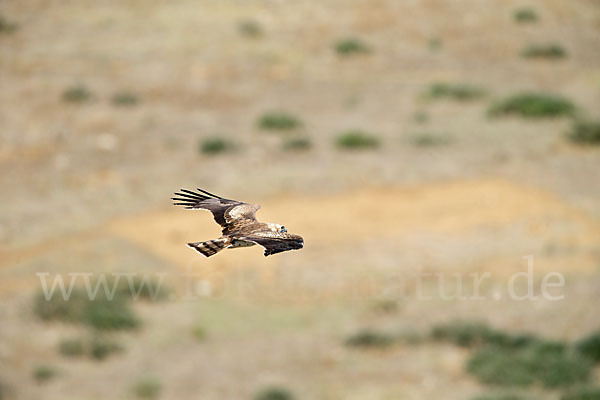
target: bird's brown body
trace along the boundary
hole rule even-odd
[[[264,255],[266,256],[284,251],[300,249],[303,247],[303,237],[288,233],[283,225],[258,222],[255,215],[260,206],[222,198],[198,188],[199,193],[184,189],[180,190],[173,199],[176,205],[181,205],[188,209],[203,209],[211,211],[216,222],[222,226],[222,237],[211,241],[188,243],[189,246],[207,257],[209,257],[226,248],[248,247],[258,244],[265,248]]]

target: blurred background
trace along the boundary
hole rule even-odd
[[[0,362],[0,399],[342,399],[346,400],[413,399],[600,399],[600,176],[600,3],[595,0],[391,0],[257,1],[0,0]],[[258,219],[280,223],[305,238],[305,249],[264,258],[259,247],[226,251],[207,260],[184,246],[186,242],[214,239],[221,233],[209,213],[175,209],[169,200],[174,190],[200,187],[230,199],[262,204]],[[134,300],[121,280],[112,302],[101,293],[93,302],[86,297],[83,274],[88,274],[94,287],[104,275],[112,285],[116,273],[132,273],[141,297]],[[47,301],[41,288],[58,277],[74,287],[70,300],[63,301],[59,290]],[[161,286],[155,297],[143,282]],[[519,297],[510,296],[510,279]]]

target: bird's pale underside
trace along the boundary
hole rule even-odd
[[[172,199],[175,205],[183,206],[187,209],[202,209],[210,211],[213,215],[214,219],[222,228],[222,234],[220,238],[202,242],[194,242],[186,244],[208,258],[209,257],[224,249],[259,245],[265,248],[264,255],[266,256],[290,250],[295,250],[303,248],[303,237],[288,232],[284,226],[273,223],[263,223],[256,220],[256,212],[261,206],[223,198],[200,189],[196,192],[182,188]]]

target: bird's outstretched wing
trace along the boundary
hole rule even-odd
[[[216,222],[224,228],[230,224],[246,220],[249,222],[256,221],[255,213],[261,207],[258,205],[250,204],[234,200],[226,199],[208,192],[200,189],[196,192],[181,188],[180,192],[175,193],[175,197],[172,198],[174,205],[179,205],[183,206],[187,209],[203,209],[211,211]]]
[[[266,256],[290,250],[295,250],[303,248],[303,238],[298,235],[286,233],[282,233],[267,231],[260,231],[258,232],[254,232],[246,236],[239,238],[241,239],[253,242],[265,248],[264,255]]]

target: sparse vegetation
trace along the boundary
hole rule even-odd
[[[573,122],[571,130],[568,134],[568,139],[574,143],[586,145],[600,145],[600,121],[593,121],[577,120]]]
[[[103,360],[113,353],[117,353],[122,351],[123,349],[118,343],[105,337],[100,336],[96,336],[91,340],[89,348],[89,354],[91,358],[98,360]]]
[[[208,334],[204,326],[200,325],[197,325],[193,327],[192,332],[192,336],[198,341],[205,341],[208,336]]]
[[[71,339],[66,339],[62,340],[59,344],[59,353],[64,356],[69,357],[74,357],[81,356],[84,352],[84,344],[82,340],[77,338],[73,338]]]
[[[498,394],[486,395],[478,396],[472,399],[473,400],[533,400],[531,397],[522,395],[509,393],[510,394]]]
[[[295,129],[301,126],[302,124],[300,120],[294,116],[288,113],[280,111],[275,111],[271,112],[268,112],[264,114],[259,118],[258,123],[258,127],[264,130],[275,131],[287,131]]]
[[[358,130],[351,130],[343,132],[338,135],[336,140],[336,144],[339,148],[346,149],[372,149],[380,147],[380,142],[378,138],[374,135],[370,133]]]
[[[575,344],[578,351],[586,357],[592,360],[597,363],[600,363],[600,331],[597,331],[584,338]]]
[[[393,299],[381,299],[373,303],[373,309],[378,312],[389,314],[395,313],[399,310],[398,301]]]
[[[54,367],[47,365],[38,365],[33,368],[32,375],[36,382],[41,384],[51,380],[57,376],[57,371]]]
[[[2,15],[0,15],[0,34],[5,33],[11,33],[15,32],[18,28],[17,24],[8,20]]]
[[[309,150],[312,146],[310,139],[306,137],[297,137],[293,138],[289,138],[283,141],[282,148],[287,151],[304,151]]]
[[[428,42],[428,47],[430,51],[438,51],[442,49],[442,47],[443,43],[441,39],[437,37],[432,37],[434,38],[430,38]]]
[[[295,398],[291,391],[283,387],[277,386],[269,387],[260,390],[253,398],[253,400],[294,400]]]
[[[430,147],[446,145],[450,143],[451,141],[448,135],[444,134],[432,133],[424,132],[422,133],[415,134],[410,137],[410,142],[414,145],[420,147]]]
[[[161,393],[162,387],[161,383],[157,378],[153,377],[146,377],[141,379],[134,385],[133,390],[136,397],[142,399],[157,399]]]
[[[66,322],[85,324],[100,330],[108,330],[129,329],[136,328],[139,324],[139,320],[134,313],[125,297],[117,295],[111,300],[107,298],[103,290],[99,290],[94,300],[89,300],[86,291],[80,288],[75,288],[68,300],[64,300],[60,292],[55,292],[53,296],[47,301],[42,291],[34,298],[34,311],[37,316],[43,320],[58,320]]]
[[[490,116],[516,115],[526,118],[548,118],[569,115],[573,114],[575,110],[574,104],[569,100],[563,97],[551,94],[530,92],[524,92],[506,98],[495,103],[489,108],[488,112]]]
[[[528,23],[535,22],[539,19],[537,13],[534,9],[530,8],[520,8],[516,10],[515,10],[513,14],[513,18],[516,22],[521,23]]]
[[[394,339],[391,335],[370,330],[366,329],[348,337],[345,341],[345,345],[351,347],[374,348],[380,348],[389,346],[394,343]]]
[[[521,52],[521,56],[527,58],[533,58],[556,59],[565,58],[567,55],[567,53],[562,46],[556,44],[550,43],[552,44],[541,44],[531,45],[526,48]]]
[[[139,101],[139,97],[135,94],[127,91],[121,91],[113,95],[111,99],[111,103],[116,106],[122,106],[126,107],[138,105]]]
[[[485,94],[485,90],[476,86],[465,84],[458,84],[436,83],[431,85],[426,93],[426,96],[431,99],[439,99],[446,98],[461,101],[467,101],[482,98]]]
[[[557,342],[546,342],[537,340],[530,344],[514,348],[503,346],[486,346],[475,353],[469,360],[467,364],[467,370],[482,382],[488,384],[526,386],[537,383],[549,388],[568,386],[584,382],[588,379],[592,365],[590,361],[571,349],[563,343]]]
[[[92,98],[92,94],[90,90],[86,86],[80,85],[76,85],[66,89],[62,94],[63,101],[70,103],[82,103],[88,101]]]
[[[334,46],[335,51],[340,55],[347,56],[357,54],[363,54],[367,53],[371,50],[368,45],[360,39],[355,37],[348,37],[337,41]]]
[[[199,151],[204,154],[210,155],[214,155],[226,153],[231,152],[235,149],[234,143],[227,139],[222,137],[218,137],[213,137],[201,138],[199,145]]]
[[[238,23],[238,30],[242,35],[247,37],[254,38],[262,36],[263,30],[261,26],[257,21],[251,20],[243,20]]]
[[[561,396],[560,400],[600,400],[600,387],[581,387],[574,389],[570,390],[562,396]]]

